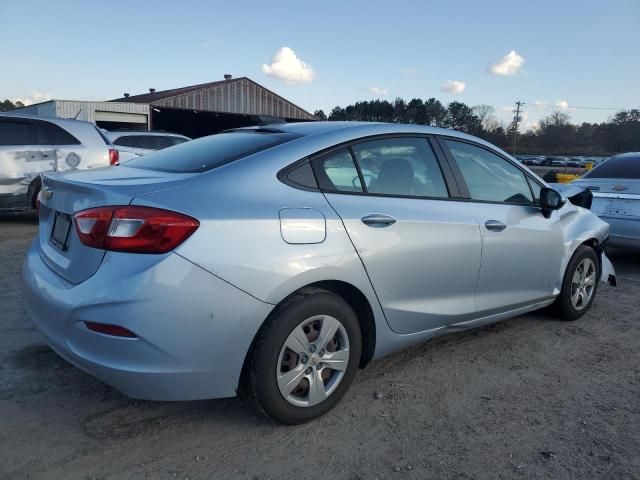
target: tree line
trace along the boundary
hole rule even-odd
[[[18,108],[24,107],[23,103],[19,101],[13,102],[7,99],[3,100],[5,101],[0,101],[0,112],[4,112],[12,110]]]
[[[605,156],[626,151],[640,151],[640,110],[635,109],[618,112],[606,122],[573,124],[568,113],[564,111],[554,111],[540,121],[537,127],[524,132],[519,127],[517,133],[515,120],[508,124],[497,120],[494,108],[485,104],[470,106],[462,102],[454,101],[446,105],[434,98],[430,98],[425,101],[416,98],[406,101],[401,98],[397,98],[392,102],[384,100],[361,101],[345,107],[335,106],[328,116],[321,110],[314,111],[314,115],[320,120],[339,120],[404,123],[426,125],[457,130],[482,138],[510,152],[513,147],[514,134],[517,134],[516,143],[517,154]]]

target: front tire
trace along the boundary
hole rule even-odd
[[[555,303],[556,310],[562,320],[569,321],[577,320],[585,314],[590,308],[594,300],[597,290],[600,273],[599,261],[596,253],[593,248],[585,245],[580,245],[569,262],[563,281],[561,292]]]
[[[309,421],[326,413],[338,403],[350,386],[358,368],[361,352],[361,333],[356,315],[344,299],[328,291],[316,288],[306,288],[292,295],[276,308],[259,333],[251,356],[248,374],[248,386],[251,394],[261,410],[276,421],[287,424],[299,424]]]

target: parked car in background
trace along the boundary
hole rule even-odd
[[[235,130],[194,140],[111,168],[88,172],[45,174],[43,183],[51,195],[42,199],[39,234],[26,257],[23,273],[27,311],[52,348],[69,361],[136,399],[181,400],[236,396],[242,382],[264,412],[281,422],[295,424],[315,418],[335,406],[350,386],[358,368],[373,360],[437,335],[472,328],[552,305],[562,320],[576,320],[590,310],[600,280],[615,274],[602,249],[610,227],[587,209],[572,204],[507,154],[483,140],[456,131],[413,125],[337,122],[311,122]]]
[[[94,124],[78,120],[39,117],[31,115],[5,113],[0,115],[0,211],[22,211],[35,208],[41,186],[40,175],[45,172],[85,169],[106,166],[117,163],[118,159],[118,152],[104,135]]]
[[[125,131],[112,131],[105,134],[118,149],[120,153],[120,162],[122,163],[139,156],[145,155],[152,152],[183,143],[191,139],[187,137],[179,134],[165,132]]]
[[[557,167],[565,167],[567,162],[568,161],[564,158],[556,157],[551,157],[550,162],[550,166]]]
[[[598,164],[595,168],[572,184],[586,186],[593,194],[592,211],[610,225],[610,246],[640,248],[640,152],[634,152],[614,156]]]
[[[529,166],[537,166],[541,165],[543,158],[539,157],[523,157],[522,163]]]

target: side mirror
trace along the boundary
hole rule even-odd
[[[564,205],[564,201],[560,193],[553,189],[547,187],[543,187],[540,192],[540,207],[545,218],[549,218],[552,212],[552,211],[560,209]]]

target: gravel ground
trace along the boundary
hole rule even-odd
[[[305,426],[281,427],[257,415],[249,402],[236,399],[179,403],[135,402],[65,362],[49,349],[26,316],[20,286],[20,269],[24,253],[37,229],[34,219],[26,216],[0,218],[0,478],[102,479],[319,478],[353,479],[436,478],[477,479],[487,478],[620,479],[640,478],[640,255],[609,251],[618,272],[618,289],[601,287],[591,312],[576,323],[559,322],[543,313],[534,313],[469,332],[443,337],[376,362],[361,372],[340,405],[324,417]]]

